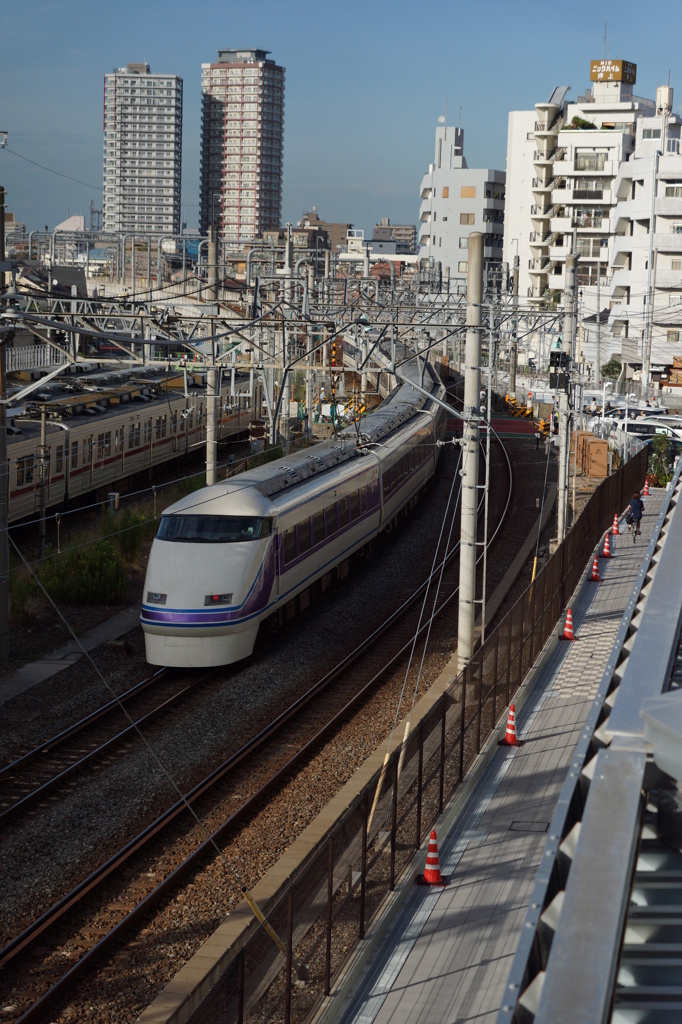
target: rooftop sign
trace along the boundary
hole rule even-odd
[[[636,80],[636,65],[630,62],[621,60],[611,60],[603,59],[601,60],[592,60],[590,66],[590,80],[594,82],[603,81],[607,81],[622,82],[628,84],[634,84]]]

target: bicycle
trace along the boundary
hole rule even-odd
[[[633,544],[636,543],[637,536],[641,535],[641,519],[633,519],[632,524],[632,528]]]

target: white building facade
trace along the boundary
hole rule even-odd
[[[279,228],[281,219],[285,69],[269,59],[265,50],[219,50],[215,62],[202,65],[202,120],[200,210],[200,229],[204,235],[213,224],[225,238],[248,242],[266,230]]]
[[[419,265],[422,275],[430,271],[432,280],[436,280],[441,288],[465,294],[468,265],[468,238],[471,232],[481,232],[484,236],[484,278],[499,277],[501,271],[505,200],[505,171],[469,168],[463,153],[463,130],[441,124],[436,129],[434,162],[423,177],[420,190],[421,202],[419,220]]]
[[[569,87],[557,87],[546,103],[536,104],[535,111],[510,113],[507,158],[507,220],[505,224],[504,259],[511,262],[518,251],[520,266],[519,295],[539,304],[548,291],[562,292],[565,287],[565,259],[573,247],[574,232],[578,257],[578,285],[584,290],[608,286],[608,249],[611,232],[611,214],[617,200],[612,186],[621,165],[634,151],[637,120],[655,113],[654,101],[633,95],[637,67],[627,61],[591,61],[592,88],[574,103],[565,102]]]
[[[104,76],[104,158],[103,231],[128,232],[143,235],[179,234],[181,226],[181,179],[183,80],[175,75],[152,74],[148,64],[129,64]]]
[[[634,157],[621,166],[613,187],[618,200],[611,219],[613,233],[609,262],[612,274],[610,285],[610,330],[613,350],[631,367],[659,377],[682,351],[682,188],[682,119],[672,113],[672,88],[662,87],[657,90],[656,115],[638,120]]]

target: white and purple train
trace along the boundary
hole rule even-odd
[[[155,666],[208,667],[232,663],[251,655],[260,623],[275,613],[286,619],[316,586],[325,587],[336,573],[344,576],[349,557],[372,540],[414,502],[435,471],[446,420],[445,408],[432,399],[444,400],[444,386],[431,366],[416,358],[404,365],[405,376],[421,384],[434,397],[430,398],[407,382],[395,389],[379,408],[361,421],[361,444],[352,431],[196,492],[165,509],[149,557],[141,616],[148,661]]]

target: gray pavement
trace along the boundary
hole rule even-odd
[[[0,704],[44,681],[80,659],[84,653],[108,641],[116,640],[139,625],[140,605],[135,605],[121,612],[90,630],[76,640],[71,640],[57,650],[37,661],[26,664],[17,670],[0,678]]]
[[[634,546],[623,522],[612,559],[599,559],[601,583],[589,582],[590,564],[571,603],[576,643],[549,640],[533,688],[516,719],[522,747],[496,747],[463,812],[450,823],[446,814],[438,829],[441,870],[450,880],[446,889],[413,888],[386,934],[385,941],[372,963],[355,962],[352,976],[344,979],[341,991],[351,993],[328,1004],[327,1015],[348,1024],[462,1024],[466,1021],[493,1022],[497,1016],[552,817],[576,746],[615,641],[618,628],[634,586],[665,491],[653,491],[647,502],[641,537]]]

